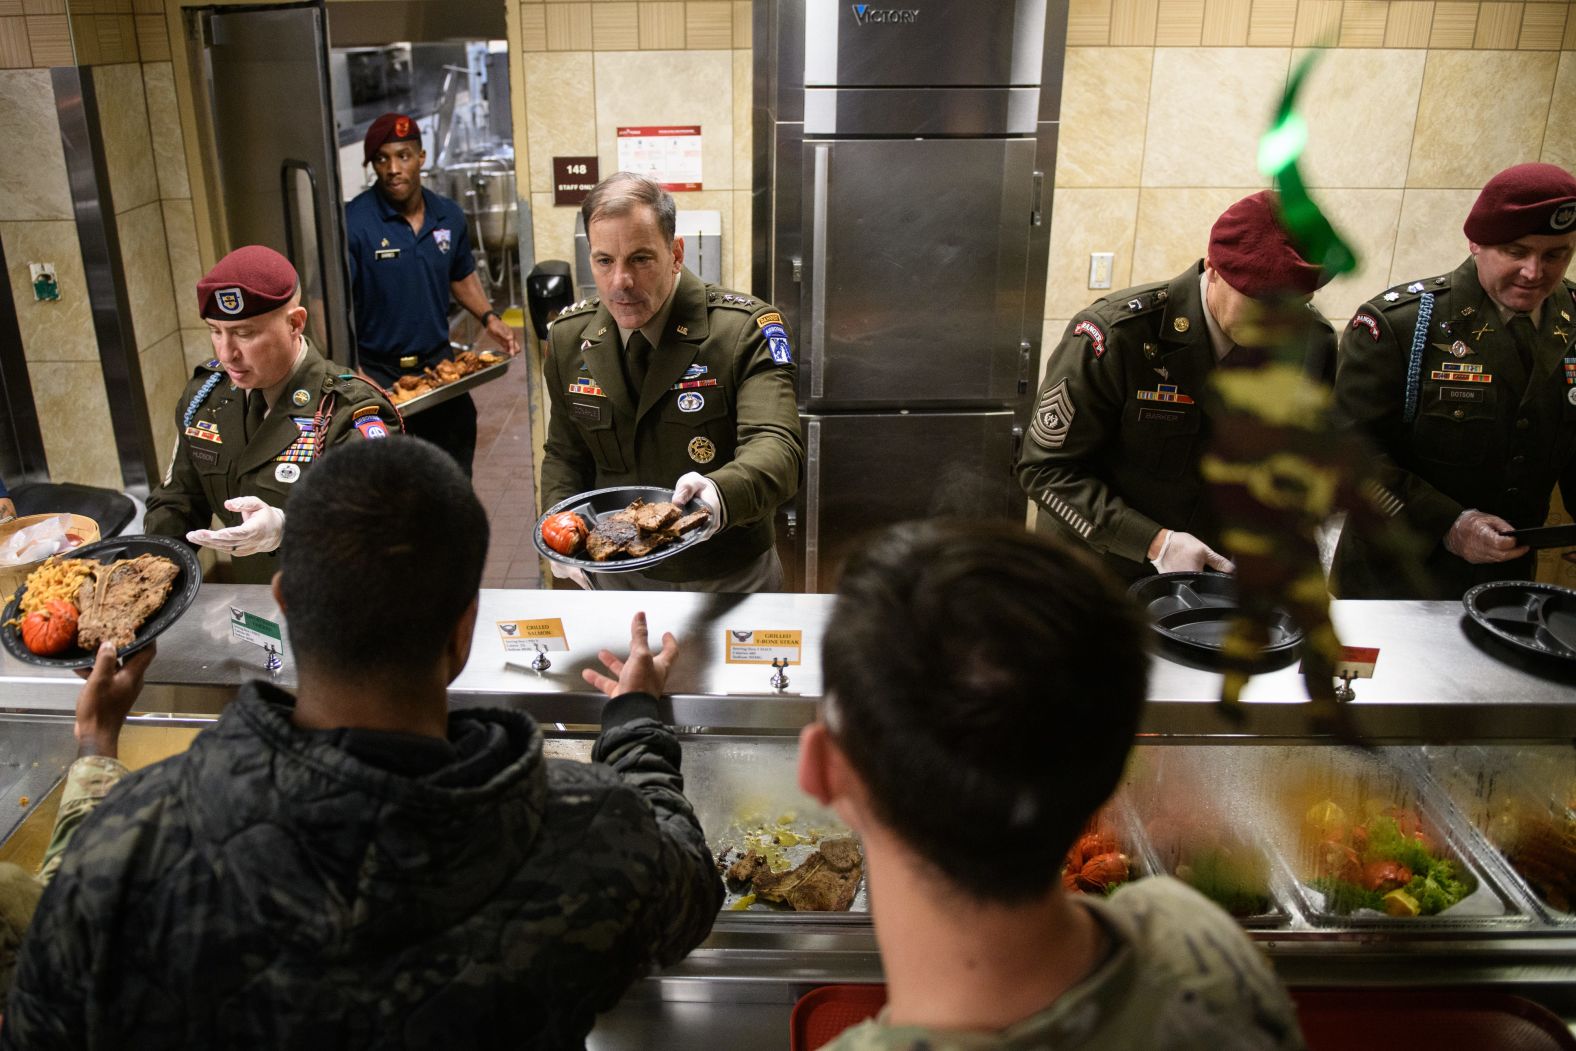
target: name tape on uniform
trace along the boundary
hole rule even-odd
[[[779,661],[786,660],[789,665],[801,663],[802,643],[802,630],[725,630],[725,662],[731,664],[770,664],[775,660]]]
[[[278,623],[236,607],[231,607],[231,621],[230,625],[232,638],[253,644],[275,652],[282,652],[282,629]]]
[[[501,621],[495,622],[504,652],[532,652],[565,651],[569,650],[566,633],[561,619],[557,618]]]

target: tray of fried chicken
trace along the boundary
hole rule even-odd
[[[405,417],[446,401],[481,384],[499,378],[513,359],[502,352],[491,350],[465,350],[456,354],[454,358],[425,369],[423,373],[400,376],[388,390],[389,398]]]
[[[602,488],[573,496],[551,507],[538,521],[532,536],[537,549],[545,558],[591,572],[608,573],[640,570],[678,554],[700,541],[711,511],[699,499],[682,506],[672,502],[672,490],[647,486]]]

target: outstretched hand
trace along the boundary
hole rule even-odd
[[[597,656],[615,679],[592,668],[582,670],[584,680],[610,698],[631,692],[641,692],[660,697],[664,689],[668,672],[678,652],[678,642],[671,632],[664,632],[661,651],[653,654],[649,646],[646,613],[637,611],[631,623],[631,643],[628,658],[621,659],[610,650],[602,649]]]
[[[144,675],[155,654],[156,646],[152,643],[120,662],[113,642],[105,641],[100,645],[91,671],[79,670],[77,674],[87,680],[77,700],[75,732],[79,746],[79,755],[117,756],[119,735],[122,727],[142,688]]]

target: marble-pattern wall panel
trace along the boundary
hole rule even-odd
[[[143,71],[153,154],[160,198],[189,198],[191,194],[178,107],[175,90],[172,64],[167,62],[144,64]]]
[[[110,175],[110,192],[117,214],[158,200],[160,192],[152,145],[141,67],[133,62],[95,67],[92,72],[97,96],[106,167]]]
[[[738,189],[750,189],[753,181],[754,140],[753,133],[753,51],[736,49],[732,54],[732,111],[734,142],[733,188]]]
[[[1315,304],[1339,329],[1352,315],[1360,304],[1380,293],[1388,284],[1403,196],[1401,189],[1327,189],[1318,195],[1319,201],[1331,221],[1357,252],[1360,261],[1357,269],[1332,281],[1315,295]]]
[[[1300,108],[1309,125],[1309,138],[1301,170],[1310,186],[1345,187],[1397,187],[1404,186],[1427,53],[1419,50],[1335,50],[1323,54],[1307,80]],[[1298,50],[1293,56],[1293,66],[1306,54]]]
[[[1066,54],[1056,174],[1056,186],[1101,187],[1140,185],[1150,96],[1151,69],[1157,52],[1149,48],[1068,48]]]
[[[1468,244],[1461,227],[1478,194],[1478,189],[1407,189],[1404,194],[1389,282],[1391,286],[1453,271],[1468,254]]]
[[[0,186],[5,188],[5,220],[72,220],[73,210],[49,70],[0,70],[0,143],[27,144],[26,149],[0,149]]]
[[[725,275],[724,283],[734,288],[747,292],[753,292],[753,252],[752,233],[753,229],[752,194],[747,190],[736,190],[732,192],[733,204],[732,254],[733,270],[730,275]]]
[[[1139,193],[1136,188],[1101,189],[1058,187],[1052,203],[1050,254],[1044,313],[1052,317],[1068,317],[1086,307],[1094,299],[1133,285],[1133,247],[1136,229]],[[1090,290],[1088,286],[1090,252],[1114,251],[1112,283],[1110,290]]]
[[[197,324],[195,287],[202,274],[192,203],[190,199],[162,201],[162,216],[168,253],[176,324]]]
[[[574,248],[574,219],[579,209],[572,207],[554,207],[552,192],[533,192],[530,197],[534,227],[535,248],[537,261],[555,259],[566,261],[571,265],[572,272],[576,267]],[[572,278],[578,282],[581,275],[575,271]]]
[[[120,490],[123,485],[111,423],[102,369],[98,361],[88,362],[45,362],[31,366],[29,370],[51,481],[78,483]]]
[[[27,362],[58,361],[98,361],[98,357],[83,264],[74,224],[65,220],[0,222],[0,244],[3,244],[24,354]],[[39,302],[34,300],[29,263],[46,262],[55,264],[60,300]]]
[[[1546,124],[1559,56],[1548,52],[1486,52],[1431,51],[1428,57],[1406,186],[1436,188],[1479,187],[1500,169],[1537,156]]]
[[[142,384],[153,433],[154,445],[158,458],[158,473],[161,478],[168,464],[177,437],[174,410],[190,374],[185,364],[181,332],[175,331],[140,353]]]
[[[1289,51],[1282,48],[1202,48],[1194,49],[1156,49],[1145,141],[1142,183],[1145,187],[1219,187],[1252,185],[1260,181],[1255,164],[1257,140],[1283,88],[1288,68]]]
[[[593,81],[593,61],[591,52],[526,53],[523,57],[526,83],[526,129],[530,145],[531,191],[552,193],[552,160],[553,156],[588,156],[597,154],[596,97]],[[611,174],[613,169],[603,166],[602,175]]]
[[[705,191],[733,189],[734,149],[731,51],[614,52],[594,55],[596,117],[599,155],[604,176],[617,170],[616,128],[620,126],[699,125],[702,130],[702,181]]]
[[[1219,215],[1235,202],[1263,187],[1251,186],[1228,188],[1145,188],[1140,192],[1138,217],[1133,252],[1132,283],[1139,284],[1169,279],[1206,254],[1210,231]]]
[[[1553,92],[1554,105],[1550,108],[1541,157],[1542,161],[1559,165],[1570,171],[1576,171],[1576,51],[1565,51],[1560,56]]]
[[[155,202],[121,213],[117,218],[121,255],[133,328],[138,348],[147,348],[179,328],[171,282],[170,261],[165,232],[163,212],[159,202]]]
[[[182,328],[179,332],[182,346],[185,374],[189,378],[196,367],[214,358],[210,336],[205,329]]]

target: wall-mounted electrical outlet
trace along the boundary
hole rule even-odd
[[[1090,256],[1090,264],[1088,288],[1093,289],[1110,289],[1112,285],[1114,266],[1114,252],[1093,252]]]

